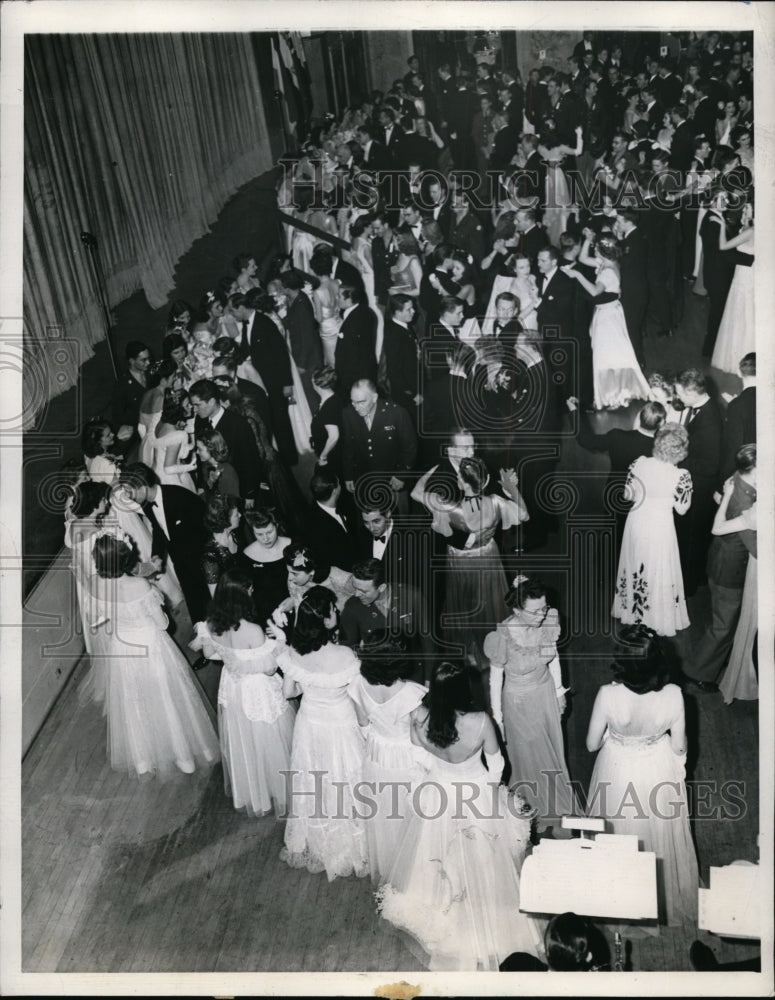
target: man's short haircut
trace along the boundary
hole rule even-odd
[[[648,431],[656,431],[666,422],[666,411],[663,405],[655,401],[645,403],[639,414],[639,423],[642,429]]]
[[[384,583],[384,568],[381,560],[373,558],[354,563],[351,574],[354,579],[365,581],[369,581],[376,589]]]
[[[213,399],[220,400],[220,395],[218,387],[209,379],[201,379],[194,382],[189,388],[189,398],[196,397],[203,401],[209,401]]]
[[[708,393],[708,384],[706,376],[698,369],[694,368],[689,368],[679,373],[675,380],[676,384],[687,390],[700,394]]]
[[[133,340],[128,342],[125,348],[125,357],[127,361],[132,360],[144,351],[148,351],[150,353],[148,346],[144,343],[136,340]]]
[[[318,467],[310,480],[309,490],[314,500],[320,502],[325,502],[330,498],[339,484],[339,480],[335,472],[326,467]]]

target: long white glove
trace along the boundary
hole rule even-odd
[[[489,682],[490,688],[490,700],[492,716],[501,731],[504,736],[503,725],[502,700],[502,693],[504,678],[504,668],[491,665]]]
[[[505,761],[499,749],[492,753],[485,752],[484,757],[490,775],[489,780],[492,783],[499,783],[505,766]]]

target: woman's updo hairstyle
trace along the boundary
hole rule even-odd
[[[140,560],[136,543],[130,536],[126,535],[121,539],[109,534],[98,536],[95,540],[93,550],[93,559],[98,575],[104,579],[118,578],[124,575],[131,575]]]
[[[489,481],[489,474],[487,468],[482,460],[477,457],[468,457],[461,459],[459,467],[460,478],[477,494],[483,492]]]

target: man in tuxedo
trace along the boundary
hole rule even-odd
[[[449,243],[471,255],[478,267],[485,255],[485,244],[483,226],[479,218],[472,212],[465,194],[460,191],[455,190],[452,197],[452,214],[449,235]]]
[[[315,247],[311,258],[310,267],[313,273],[325,275],[339,281],[343,285],[349,285],[364,288],[363,279],[359,270],[353,265],[343,260],[334,254],[333,250],[328,244],[320,244]],[[314,260],[315,268],[311,267]]]
[[[299,372],[310,409],[314,412],[318,405],[318,398],[311,381],[312,372],[323,364],[323,356],[319,330],[312,303],[303,290],[303,280],[300,274],[292,270],[281,273],[281,279],[287,298],[287,310],[284,319],[284,326],[287,331],[291,354]]]
[[[572,53],[581,63],[587,53],[594,55],[593,32],[584,30],[582,38],[574,47]]]
[[[132,463],[122,469],[119,480],[129,499],[138,504],[150,525],[152,533],[152,555],[159,558],[163,566],[171,558],[193,624],[204,619],[209,598],[202,562],[202,556],[207,539],[207,534],[204,525],[205,506],[200,497],[186,488],[170,484],[160,484],[157,473],[142,463]]]
[[[649,292],[647,269],[648,262],[646,241],[642,229],[638,226],[639,214],[632,209],[619,209],[614,226],[614,233],[619,241],[622,254],[619,262],[621,287],[621,301],[628,333],[640,366],[644,365],[645,361],[643,349],[643,327],[645,319]]]
[[[694,280],[697,227],[697,222],[701,199],[701,187],[706,181],[711,164],[711,146],[706,136],[696,136],[693,145],[693,157],[689,167],[689,190],[682,195],[680,203],[681,249],[682,273],[686,280]]]
[[[659,62],[658,75],[658,84],[660,101],[665,107],[669,108],[673,107],[679,103],[681,99],[683,91],[683,84],[680,78],[672,71],[672,67],[668,61],[663,60]]]
[[[436,169],[438,157],[438,151],[436,146],[429,140],[417,133],[415,129],[415,119],[417,115],[416,110],[413,115],[406,115],[401,120],[402,133],[399,138],[393,153],[393,168],[408,173],[411,164],[419,164],[422,170]]]
[[[681,264],[679,255],[680,225],[676,215],[679,208],[681,194],[677,178],[668,167],[668,154],[658,147],[652,154],[652,173],[649,179],[646,200],[648,211],[646,216],[647,230],[647,271],[649,286],[649,310],[657,325],[657,336],[671,336],[683,315],[683,299],[681,281]],[[674,205],[675,211],[668,210],[670,205]]]
[[[540,83],[540,74],[538,68],[534,68],[529,71],[525,92],[524,115],[530,124],[537,129],[544,113],[546,101],[546,88]]]
[[[722,451],[721,484],[736,471],[735,458],[738,451],[743,445],[756,443],[756,352],[750,352],[740,362],[739,369],[743,384],[742,392],[728,403],[725,418]]]
[[[449,197],[438,176],[431,175],[426,178],[422,188],[420,204],[426,212],[426,218],[431,219],[438,223],[445,241],[448,237],[451,221],[451,210]]]
[[[702,78],[694,83],[695,97],[695,104],[692,121],[694,134],[698,137],[702,135],[708,140],[712,151],[716,145],[716,139],[715,126],[718,115],[718,111],[710,96],[710,83]]]
[[[489,171],[497,171],[501,173],[508,170],[512,160],[518,151],[520,136],[518,128],[510,123],[505,113],[496,113],[492,118],[493,140],[489,156],[488,167]]]
[[[475,155],[474,146],[471,136],[471,131],[474,114],[478,109],[478,103],[474,94],[469,90],[468,81],[464,75],[457,76],[455,91],[450,96],[447,117],[451,151],[454,163],[455,169],[472,169],[475,165]]]
[[[501,86],[499,90],[499,98],[503,109],[512,125],[516,127],[518,132],[522,132],[524,105],[524,90],[518,77],[511,69],[506,68],[501,73]]]
[[[131,341],[126,345],[125,352],[127,370],[124,376],[120,379],[113,393],[112,422],[116,428],[117,450],[124,455],[139,442],[137,427],[139,422],[140,404],[147,389],[147,375],[151,362],[150,349],[141,341]]]
[[[358,555],[359,528],[353,504],[349,494],[343,491],[337,475],[327,467],[318,467],[312,477],[309,486],[312,502],[308,510],[305,526],[308,543],[323,563],[350,571]]]
[[[363,378],[376,380],[377,371],[376,348],[377,318],[366,302],[365,292],[360,288],[345,284],[341,286],[340,297],[343,310],[343,319],[335,350],[335,366],[340,392],[343,396],[349,393],[354,382]]]
[[[189,387],[189,398],[195,414],[195,435],[200,434],[207,426],[216,429],[224,439],[229,450],[229,460],[238,475],[241,495],[249,508],[259,499],[264,472],[264,466],[259,454],[255,439],[248,423],[243,417],[231,409],[225,409],[221,404],[219,390],[211,380],[203,379],[195,382]]]
[[[674,131],[671,142],[669,165],[671,169],[680,171],[684,175],[689,171],[694,157],[695,140],[691,125],[687,119],[687,109],[685,104],[678,103],[669,107],[669,113],[671,122],[674,127]]]
[[[419,584],[418,575],[421,571],[417,558],[418,534],[411,528],[402,526],[395,518],[395,506],[390,500],[380,501],[364,497],[357,505],[361,522],[357,557],[362,560],[374,559],[379,561],[384,568],[385,579],[396,586],[415,586]]]
[[[559,270],[559,251],[550,245],[539,251],[536,261],[539,273],[538,288],[541,297],[537,312],[539,329],[550,358],[549,362],[558,390],[558,398],[564,401],[571,396],[578,396],[578,359],[572,345],[574,341],[573,316],[574,310],[574,280]],[[571,341],[562,345],[561,341]]]
[[[373,214],[371,230],[372,235],[371,246],[375,294],[377,301],[384,310],[387,303],[390,288],[392,284],[390,269],[396,258],[395,253],[390,248],[393,240],[394,232],[387,212],[380,210]]]
[[[250,313],[251,321],[249,351],[252,364],[260,376],[266,389],[271,417],[270,424],[276,440],[278,453],[282,461],[290,466],[297,462],[298,456],[288,410],[294,392],[290,356],[281,320],[276,311],[277,307],[274,298],[257,290],[251,290],[237,308],[233,310],[238,322],[244,322],[244,318]],[[242,335],[247,335],[244,325]]]
[[[363,123],[356,129],[356,138],[363,150],[363,159],[361,165],[361,170],[368,171],[373,174],[376,180],[382,171],[389,169],[390,163],[390,157],[384,145],[376,140],[376,129],[368,123]]]
[[[394,110],[387,106],[383,106],[380,110],[378,116],[378,121],[382,131],[382,143],[383,147],[386,151],[388,161],[392,164],[395,162],[395,151],[403,131],[400,126],[396,124],[396,118]]]
[[[657,99],[657,87],[652,83],[647,83],[642,93],[642,98],[646,106],[647,121],[648,129],[648,137],[652,139],[656,138],[663,125],[665,111],[664,107]]]
[[[540,270],[537,265],[538,253],[547,246],[549,241],[545,231],[537,224],[535,208],[521,208],[515,214],[515,236],[513,242],[512,253],[522,255],[530,259],[532,272],[536,275]]]
[[[610,469],[607,479],[604,497],[606,510],[614,514],[617,526],[617,552],[620,545],[627,514],[623,494],[623,490],[630,465],[640,456],[651,457],[653,449],[654,436],[666,419],[666,412],[661,403],[649,402],[640,410],[636,427],[632,429],[613,428],[604,434],[594,433],[585,414],[580,414],[579,432],[576,439],[579,445],[586,451],[609,454]],[[570,398],[567,402],[569,411],[577,411],[578,401]]]
[[[231,394],[236,391],[235,398],[246,401],[254,409],[267,429],[268,440],[272,440],[272,433],[271,410],[267,393],[254,382],[237,377],[237,363],[235,359],[227,357],[213,359],[212,370],[212,380],[221,392]]]
[[[709,396],[706,377],[697,369],[687,369],[678,375],[675,384],[675,395],[685,406],[681,419],[689,434],[689,448],[687,457],[681,464],[691,475],[693,489],[691,506],[685,515],[677,520],[677,530],[686,597],[692,596],[705,579],[706,557],[711,538],[711,530],[715,512],[714,494],[719,484],[723,430],[723,418],[718,402]]]
[[[384,350],[387,376],[391,398],[406,409],[415,427],[417,423],[417,408],[421,400],[419,389],[419,348],[415,332],[411,324],[416,312],[413,298],[401,292],[390,297],[384,333]]]
[[[414,468],[417,454],[417,438],[410,419],[405,410],[397,404],[379,397],[374,381],[362,378],[353,382],[350,393],[350,404],[342,412],[342,463],[345,485],[350,493],[355,493],[360,479],[364,477],[363,487],[367,491],[375,486],[375,480],[382,479],[393,495],[399,511],[405,514],[408,510],[407,479]]]
[[[461,343],[455,343],[440,351],[436,348],[434,339],[426,350],[433,361],[428,365],[429,357],[424,357],[421,369],[422,381],[420,385],[422,400],[420,415],[420,443],[423,466],[428,467],[444,458],[449,430],[461,422],[461,414],[468,411],[472,402],[476,406],[476,384],[469,380],[476,364],[477,355],[471,346]]]
[[[594,299],[580,282],[576,281],[574,291],[573,325],[574,337],[578,345],[577,365],[578,369],[579,396],[583,409],[592,408],[594,400],[594,394],[591,339],[589,334],[594,308]],[[566,232],[561,234],[559,242],[562,255],[558,263],[560,269],[571,266],[594,285],[596,280],[595,268],[579,262],[581,247],[581,237],[573,232]]]

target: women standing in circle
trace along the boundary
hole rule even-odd
[[[588,797],[588,815],[603,815],[610,822],[613,834],[636,835],[641,849],[656,853],[660,922],[673,926],[697,922],[698,864],[691,836],[685,782],[686,739],[683,694],[678,686],[669,681],[675,665],[671,647],[651,630],[641,625],[622,629],[620,650],[613,666],[615,681],[600,688],[594,703],[587,736],[587,750],[599,752],[591,778]],[[645,927],[647,933],[658,933],[657,927]]]
[[[378,636],[360,650],[360,674],[350,682],[348,692],[355,705],[358,721],[366,736],[366,746],[363,781],[369,784],[374,794],[376,812],[365,823],[372,880],[377,881],[387,877],[395,853],[400,825],[398,818],[408,815],[411,777],[417,769],[417,752],[410,739],[410,714],[420,703],[425,694],[424,686],[407,679],[414,669],[405,657],[405,651],[401,645],[385,636]]]
[[[239,497],[240,493],[239,479],[236,471],[229,461],[229,449],[223,436],[214,428],[206,428],[197,434],[196,449],[201,469],[205,496],[208,500],[215,493]]]
[[[673,635],[690,624],[686,608],[683,580],[673,512],[684,515],[692,502],[692,482],[689,472],[677,466],[688,454],[688,434],[683,426],[668,423],[659,429],[654,437],[653,456],[640,456],[629,468],[623,495],[624,500],[633,503],[625,524],[617,574],[616,593],[611,614],[626,624],[644,624],[660,635]]]
[[[240,511],[237,499],[232,496],[214,493],[208,502],[204,518],[204,525],[210,536],[203,550],[202,557],[203,571],[210,595],[214,596],[217,585],[223,573],[240,565],[240,546],[236,534],[240,523]]]
[[[311,380],[320,402],[319,407],[312,419],[310,443],[318,459],[318,464],[323,466],[330,465],[337,474],[341,474],[340,444],[341,420],[344,405],[341,399],[336,393],[337,377],[334,368],[328,364],[312,372]]]
[[[196,469],[196,460],[192,455],[192,440],[188,430],[188,426],[190,413],[186,405],[187,398],[184,394],[167,391],[164,396],[163,408],[153,436],[154,460],[152,465],[161,483],[180,486],[195,493],[196,489],[191,473]]]
[[[109,624],[100,640],[100,656],[105,657],[106,711],[108,722],[108,754],[112,769],[134,773],[139,777],[166,776],[177,770],[190,774],[198,767],[210,767],[219,760],[218,739],[186,659],[166,632],[168,620],[162,609],[162,594],[144,578],[133,575],[140,559],[133,538],[119,532],[106,531],[95,538],[93,557],[98,577],[97,602],[102,620]]]
[[[408,934],[422,948],[422,958],[430,970],[497,970],[500,962],[516,950],[542,956],[541,934],[532,919],[519,911],[521,869],[530,839],[531,814],[522,801],[510,795],[499,783],[504,765],[493,723],[474,703],[470,668],[443,662],[434,669],[428,693],[411,715],[411,741],[427,751],[428,774],[412,796],[413,811],[404,821],[401,837],[386,884],[376,893],[381,914],[387,921]]]
[[[304,868],[313,873],[325,871],[329,880],[350,875],[365,876],[369,870],[364,824],[358,815],[352,787],[361,780],[364,752],[364,745],[353,703],[348,696],[348,686],[358,674],[359,664],[355,652],[334,642],[338,622],[335,595],[326,588],[314,586],[306,594],[299,607],[290,648],[278,647],[277,661],[284,674],[283,690],[287,698],[303,695],[295,726],[290,767],[292,786],[288,790],[288,813],[281,859],[292,867]],[[268,633],[282,642],[284,635],[281,629],[270,627]]]
[[[282,533],[280,523],[275,512],[268,508],[257,508],[246,513],[245,519],[252,533],[254,540],[246,546],[243,554],[251,573],[256,620],[260,623],[265,623],[277,607],[288,596],[288,570],[284,555],[285,550],[290,544],[290,539]]]
[[[561,720],[565,707],[567,689],[563,687],[557,650],[560,628],[557,610],[548,606],[545,586],[535,578],[519,577],[505,599],[513,614],[485,638],[484,651],[490,663],[490,698],[493,717],[504,735],[511,768],[511,780],[527,799],[534,802],[540,822],[552,826],[564,815],[578,814],[578,806],[566,766]]]
[[[587,280],[573,265],[561,268],[568,276],[577,280],[588,293],[597,299],[590,328],[593,368],[594,404],[596,409],[613,409],[628,405],[634,399],[650,399],[649,387],[642,373],[629,337],[620,298],[620,278],[618,262],[622,252],[613,236],[601,236],[596,243],[594,258],[589,253],[594,233],[589,229],[584,229],[585,240],[578,259],[579,263],[598,268],[595,284]]]
[[[275,658],[276,642],[267,639],[254,618],[250,578],[237,567],[226,569],[220,578],[206,621],[196,624],[196,638],[190,645],[192,649],[201,650],[206,657],[223,661],[218,692],[218,724],[226,794],[232,796],[235,809],[245,809],[250,817],[265,815],[274,809],[279,816],[286,813],[286,773],[289,769],[294,719],[294,712],[284,696]]]
[[[433,515],[433,530],[447,539],[447,561],[446,600],[442,620],[445,624],[445,635],[462,645],[469,659],[483,669],[487,666],[482,649],[484,637],[504,616],[507,583],[495,537],[499,529],[505,530],[528,519],[528,513],[518,489],[516,474],[502,471],[500,482],[501,488],[508,498],[485,492],[489,483],[489,474],[481,458],[462,458],[459,466],[458,483],[462,498],[453,504],[437,493],[426,491],[426,485],[436,466],[419,479],[412,493],[412,498],[426,507]]]

